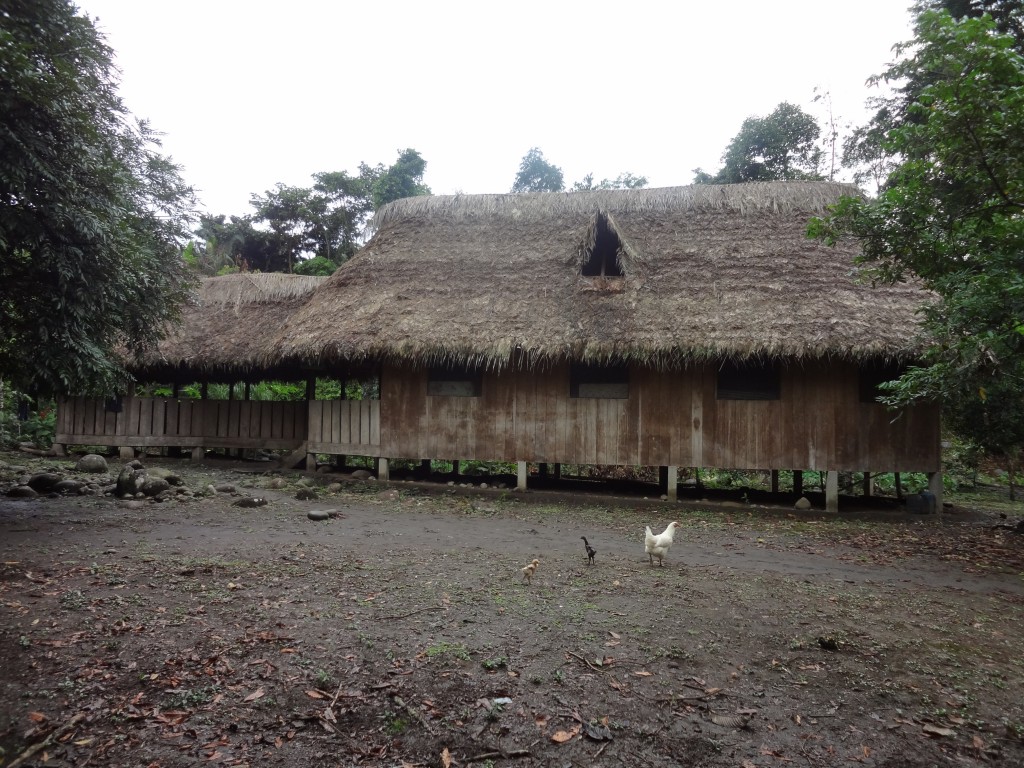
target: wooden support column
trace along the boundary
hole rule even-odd
[[[672,465],[665,468],[667,470],[666,477],[666,494],[669,501],[677,501],[678,497],[678,466]]]
[[[659,491],[664,494],[667,490],[669,481],[668,474],[668,466],[659,466]]]
[[[779,470],[772,469],[770,473],[771,492],[776,495],[779,491]]]
[[[245,401],[249,401],[251,398],[251,382],[245,382],[244,389],[244,394],[243,396]]]
[[[317,468],[317,461],[315,453],[307,453],[305,461],[305,471],[310,472],[315,472]]]
[[[943,494],[944,488],[942,471],[938,472],[932,472],[928,473],[928,490],[935,496],[936,508],[936,512],[941,512],[943,505]]]
[[[421,471],[425,473],[428,478],[431,474],[432,468],[432,464],[430,459],[421,459],[420,466]]]
[[[191,461],[200,461],[204,459],[205,455],[205,449],[201,446],[197,446],[192,449],[191,456]]]
[[[204,400],[208,399],[208,382],[204,380],[201,384],[200,393],[200,399]]]
[[[826,511],[832,513],[837,513],[839,508],[838,471],[834,470],[828,470],[826,474],[825,497],[826,495]]]
[[[902,499],[903,497],[901,479],[901,474],[898,472],[894,472],[894,480],[895,494],[897,499]]]
[[[315,400],[315,391],[316,381],[315,377],[308,377],[306,383],[306,400],[311,401]]]
[[[801,497],[803,494],[803,474],[802,470],[792,470],[792,481],[794,494]]]
[[[547,478],[549,474],[549,466],[547,462],[543,462],[538,465],[538,474],[543,478]]]
[[[379,457],[375,459],[377,479],[383,482],[389,482],[389,470],[388,459],[383,457]]]
[[[452,460],[452,472],[453,476],[458,477],[459,473],[460,466],[458,460]]]
[[[874,495],[874,483],[873,478],[870,472],[865,471],[863,474],[862,489],[863,495],[866,497],[870,497]]]
[[[517,461],[517,489],[520,491],[527,491],[527,462],[523,461]]]
[[[119,450],[119,460],[129,461],[135,459],[135,451],[134,447],[126,446],[120,446],[118,450]]]
[[[554,464],[554,479],[557,480],[561,479],[561,469],[562,465],[559,463]]]

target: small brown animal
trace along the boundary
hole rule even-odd
[[[530,584],[533,576],[539,564],[539,559],[534,558],[531,563],[521,569],[526,583]]]

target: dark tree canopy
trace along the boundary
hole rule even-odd
[[[564,178],[562,170],[545,159],[542,151],[534,146],[523,158],[511,189],[511,193],[548,192],[560,192],[564,190]]]
[[[159,143],[148,125],[133,120],[120,100],[111,52],[89,18],[77,14],[71,0],[6,0],[0,26],[0,187],[0,377],[25,392],[111,393],[127,382],[118,354],[141,349],[157,341],[190,292],[181,253],[181,244],[187,237],[194,200],[173,162],[157,153]]]
[[[237,270],[296,272],[303,274],[329,275],[356,252],[362,241],[369,216],[380,206],[403,197],[430,194],[430,188],[423,184],[426,162],[415,149],[405,149],[392,166],[360,164],[358,177],[342,171],[316,173],[312,187],[294,187],[281,184],[261,195],[255,194],[249,199],[255,213],[240,217],[232,216],[227,223],[224,216],[202,217],[202,226],[195,232],[198,240],[194,247],[193,263],[205,274]]]
[[[722,157],[723,166],[716,174],[710,174],[698,168],[694,170],[696,183],[733,183],[822,178],[819,172],[823,153],[818,144],[821,132],[816,120],[797,106],[783,101],[766,117],[749,117],[743,123],[738,134],[731,140]]]

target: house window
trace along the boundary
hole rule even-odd
[[[464,367],[433,367],[428,370],[427,396],[480,397],[482,392],[482,375],[479,369]]]
[[[627,399],[629,395],[629,371],[627,366],[601,366],[582,364],[573,364],[570,368],[570,398],[579,398]]]
[[[780,370],[777,364],[757,362],[726,362],[719,368],[717,380],[717,400],[778,400],[780,396]]]
[[[900,377],[906,370],[905,366],[889,363],[874,362],[862,364],[859,370],[859,401],[863,403],[877,403],[879,397],[885,393],[880,389],[880,385],[886,382],[892,381]]]
[[[619,256],[623,248],[622,244],[616,232],[611,228],[605,215],[598,214],[594,224],[593,243],[585,249],[585,258],[581,271],[581,275],[589,277],[623,277]]]

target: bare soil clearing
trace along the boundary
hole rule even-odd
[[[192,464],[149,458],[145,465],[173,466],[193,489],[230,481],[241,494],[268,498],[266,506],[240,509],[237,494],[131,506],[107,497],[0,499],[0,766],[345,766],[836,766],[1023,765],[1024,753],[1024,537],[999,527],[999,517],[957,508],[934,516],[798,513],[789,510],[550,495],[354,483],[310,502],[295,499],[299,475],[262,474],[259,465]],[[682,524],[663,568],[651,567],[642,547],[645,524],[659,531],[673,518]],[[8,463],[67,469],[71,462],[7,455]],[[530,586],[523,582],[520,568],[536,556],[541,562]],[[311,509],[333,511],[328,521],[308,520]],[[588,567],[583,535],[598,552]]]

